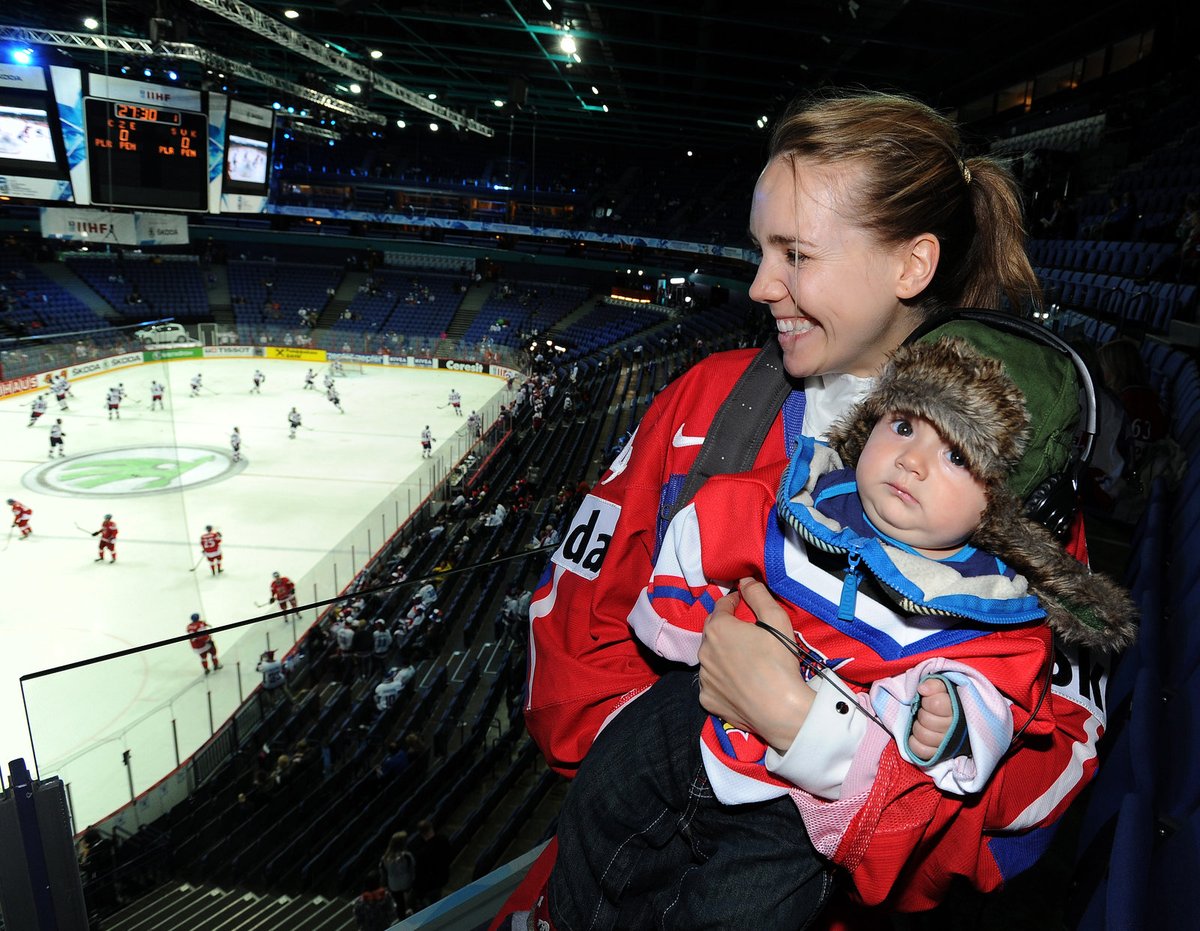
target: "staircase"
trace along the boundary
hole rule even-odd
[[[447,337],[450,345],[455,345],[466,333],[470,325],[492,292],[495,286],[494,282],[485,282],[481,285],[469,287],[447,329]]]
[[[105,920],[104,931],[211,931],[237,929],[260,931],[355,931],[352,901],[311,896],[262,895],[243,890],[171,882],[155,890]]]
[[[76,298],[103,319],[108,320],[118,326],[123,320],[113,307],[74,273],[66,262],[43,262],[36,264],[37,269],[61,288]]]
[[[328,329],[340,318],[343,312],[349,305],[358,292],[359,287],[364,284],[369,274],[363,271],[347,271],[338,286],[333,295],[322,310],[317,322],[317,327]]]

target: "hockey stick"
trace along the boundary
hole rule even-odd
[[[90,536],[96,536],[100,531],[89,531],[81,526],[77,522],[73,524],[80,530]]]
[[[201,556],[193,566],[189,570],[189,572],[194,572],[198,567],[205,557],[204,553],[202,552]]]
[[[255,606],[261,608],[266,607],[274,602],[267,601],[269,602],[263,603],[254,602]]]
[[[7,550],[8,547],[13,535],[14,530],[16,525],[14,524],[9,526],[10,527],[3,546],[0,550],[1,551]]]
[[[221,394],[212,389],[207,386],[201,385],[200,387],[204,390],[216,396]]]

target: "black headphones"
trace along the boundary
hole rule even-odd
[[[935,316],[921,323],[905,340],[906,344],[917,340],[947,323],[969,321],[980,323],[996,330],[1016,334],[1061,353],[1073,362],[1082,395],[1083,411],[1080,436],[1071,459],[1063,470],[1046,478],[1026,497],[1025,510],[1027,516],[1040,523],[1061,539],[1065,537],[1078,509],[1078,491],[1080,479],[1090,460],[1094,449],[1098,415],[1094,380],[1084,361],[1063,339],[1041,326],[1011,314],[981,309],[959,309]]]

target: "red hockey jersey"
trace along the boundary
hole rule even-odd
[[[625,448],[583,502],[537,588],[530,609],[531,631],[525,719],[552,768],[570,777],[607,720],[654,682],[657,659],[629,633],[628,615],[651,572],[673,502],[722,402],[753,357],[753,350],[711,355],[659,395]],[[943,795],[924,774],[901,759],[894,745],[882,749],[877,773],[846,843],[833,858],[851,873],[859,900],[905,910],[925,910],[938,904],[957,875],[983,890],[992,890],[1033,863],[1048,844],[1056,820],[1095,772],[1097,741],[1104,728],[1103,694],[1107,670],[1101,658],[1058,648],[1048,695],[1038,708],[1018,751],[1002,761],[984,792],[969,799]],[[755,468],[778,477],[787,465],[787,451],[802,425],[803,395],[796,392],[785,405],[757,456]]]

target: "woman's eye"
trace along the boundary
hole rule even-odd
[[[947,452],[947,460],[953,465],[960,468],[967,468],[967,461],[964,455],[957,449],[952,449]]]

